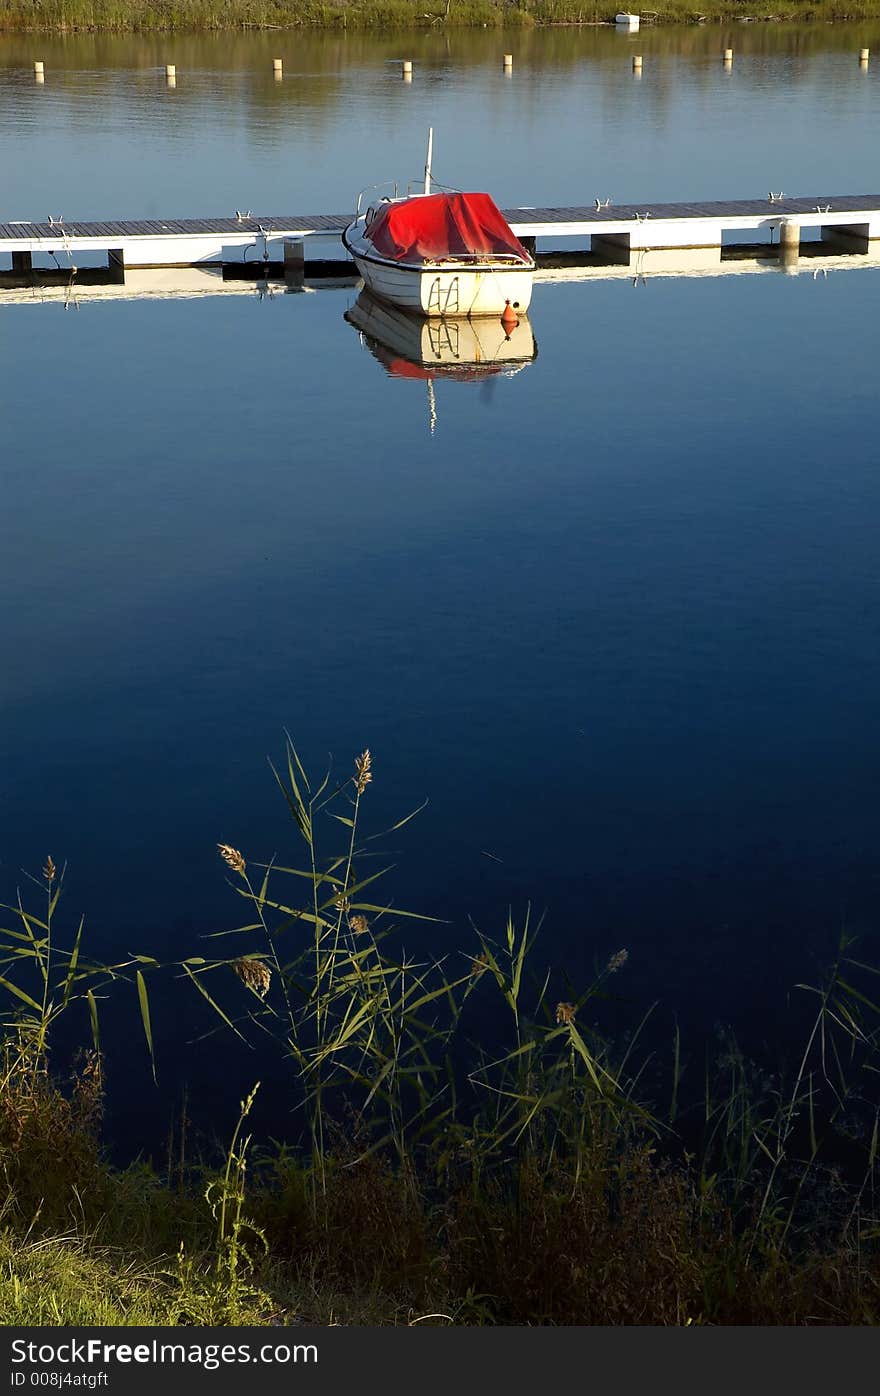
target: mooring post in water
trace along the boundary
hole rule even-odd
[[[513,54],[504,54],[503,67],[506,74],[511,74],[513,66]]]
[[[411,60],[404,60],[402,63],[402,77],[405,82],[412,82],[413,64]]]
[[[870,48],[861,48],[859,54],[859,65],[863,68],[867,68],[869,63],[870,53]]]
[[[166,83],[170,87],[176,87],[176,66],[172,64],[168,64],[165,68]]]
[[[632,68],[633,74],[641,76],[642,72],[643,59],[641,55],[634,55],[632,59]]]
[[[275,80],[281,80],[283,76],[283,61],[280,57],[273,59],[273,69]]]
[[[732,48],[729,47],[724,49],[723,56],[723,63],[726,68],[732,67],[733,61],[733,56],[734,52]]]

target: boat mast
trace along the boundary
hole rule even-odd
[[[424,194],[429,195],[431,191],[431,171],[433,136],[433,128],[429,126],[428,133],[428,139],[424,178]]]

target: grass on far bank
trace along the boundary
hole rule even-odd
[[[39,1324],[442,1323],[465,1324],[873,1324],[880,1321],[880,1023],[875,968],[859,960],[846,940],[821,983],[797,986],[814,1009],[803,1047],[788,1065],[757,1067],[727,1038],[715,1062],[691,1065],[677,1033],[663,1073],[642,1053],[640,1024],[619,1046],[600,1032],[602,1010],[627,966],[626,950],[614,951],[583,986],[535,962],[540,930],[529,913],[459,949],[424,916],[427,943],[447,948],[407,955],[399,929],[415,915],[377,900],[382,843],[413,815],[376,834],[363,831],[374,773],[369,751],[357,756],[352,772],[312,782],[289,743],[277,779],[303,859],[256,865],[226,842],[218,848],[243,911],[243,925],[202,943],[221,954],[190,954],[168,965],[141,953],[109,966],[86,959],[82,925],[59,930],[63,876],[49,857],[31,895],[11,902],[0,921],[0,1179],[0,1322]],[[208,1024],[242,1046],[260,1042],[282,1066],[289,1139],[256,1138],[251,1121],[256,1087],[238,1109],[229,1101],[225,1147],[185,1147],[180,1131],[162,1167],[138,1158],[125,1168],[109,1162],[102,1138],[104,1090],[102,1007],[115,993],[130,993],[151,1060],[156,1057],[151,1005],[180,981]],[[59,1021],[78,1012],[93,1041],[63,1080],[50,1066]]]
[[[614,23],[617,5],[586,5],[577,0],[432,0],[426,7],[423,0],[7,0],[0,10],[0,32],[46,32],[152,33],[313,28],[336,30],[388,30],[412,28],[520,27]],[[822,22],[869,19],[880,15],[880,0],[760,0],[656,0],[656,7],[642,12],[644,21],[661,24],[677,23],[728,22],[736,20]]]

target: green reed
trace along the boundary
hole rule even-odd
[[[124,978],[134,959],[114,966],[86,962],[81,956],[84,922],[81,918],[69,943],[59,943],[55,925],[58,906],[63,891],[64,869],[59,872],[51,856],[47,858],[40,879],[28,876],[28,881],[39,889],[38,910],[26,905],[20,891],[14,904],[0,904],[0,912],[7,924],[0,926],[0,987],[6,994],[5,1005],[0,1008],[0,1023],[5,1051],[5,1073],[0,1089],[6,1089],[13,1075],[31,1075],[44,1071],[53,1028],[62,1015],[79,1003],[87,1008],[94,1051],[100,1051],[99,999],[110,982]],[[147,1040],[152,1043],[142,975],[137,970],[135,979],[141,1003]]]
[[[580,1156],[598,1131],[632,1126],[653,1129],[652,1116],[635,1099],[625,1059],[617,1064],[608,1046],[578,1024],[578,1016],[627,959],[618,953],[575,1003],[548,1000],[549,974],[535,979],[528,970],[538,932],[528,912],[521,928],[508,916],[502,943],[478,933],[476,954],[454,956],[404,951],[400,921],[424,923],[423,939],[436,944],[440,922],[372,899],[377,882],[390,870],[379,856],[381,841],[410,822],[417,810],[376,834],[363,834],[363,812],[374,773],[369,750],[357,757],[349,776],[312,783],[288,738],[283,769],[273,770],[306,856],[301,866],[276,862],[257,866],[261,875],[253,880],[243,853],[226,843],[218,849],[234,876],[233,887],[253,911],[253,918],[231,932],[242,944],[233,956],[182,961],[182,968],[228,1030],[243,1038],[269,1034],[288,1062],[299,1101],[308,1118],[316,1198],[326,1190],[329,1131],[347,1109],[368,1125],[360,1157],[390,1148],[402,1169],[410,1168],[416,1150],[448,1162],[451,1141],[466,1142],[474,1176],[503,1156],[510,1143],[519,1150],[536,1147],[539,1135],[552,1150]],[[478,1048],[464,1082],[457,1079],[450,1057],[469,1051],[460,1031],[465,1005],[479,995],[479,1015],[493,1021],[492,989],[504,1007],[511,1029],[511,1046],[489,1056]],[[232,970],[248,996],[243,1011],[231,999]]]
[[[226,1026],[241,1036],[249,1025],[271,1035],[289,1062],[309,1121],[314,1174],[321,1192],[326,1186],[328,1103],[344,1096],[361,1115],[369,1113],[374,1125],[371,1150],[391,1145],[401,1161],[407,1156],[409,1138],[435,1109],[442,1062],[430,1049],[445,1042],[459,1010],[457,995],[468,984],[468,972],[450,977],[441,959],[413,958],[392,942],[395,923],[401,919],[432,920],[367,899],[368,891],[388,869],[360,872],[376,860],[375,842],[409,823],[412,813],[379,834],[361,838],[362,807],[373,775],[369,751],[356,758],[351,775],[332,783],[329,774],[313,787],[289,739],[283,772],[274,771],[306,855],[303,865],[263,864],[259,885],[252,881],[243,854],[226,844],[219,851],[236,877],[235,887],[256,916],[233,934],[263,939],[262,947],[185,969]],[[221,1007],[222,988],[211,994],[205,980],[223,979],[231,968],[256,1002],[233,1020],[234,1008]],[[442,1000],[450,1019],[442,1026],[430,1015]],[[326,835],[336,829],[342,837],[324,850]],[[293,896],[272,892],[282,882]]]

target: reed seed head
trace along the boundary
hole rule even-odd
[[[56,877],[56,868],[51,855],[47,857],[43,872],[44,876],[49,884],[53,883]]]
[[[556,1023],[569,1025],[573,1023],[576,1015],[576,1006],[569,1002],[559,1002],[556,1008]]]
[[[472,977],[478,977],[484,973],[489,966],[489,960],[488,953],[484,951],[477,957],[473,960],[470,972]]]
[[[249,989],[261,998],[265,998],[271,983],[271,973],[269,969],[261,960],[252,958],[242,958],[233,963],[234,972],[245,985]]]
[[[350,911],[351,907],[350,899],[345,894],[341,893],[334,899],[334,905],[337,910],[342,912],[347,915]]]
[[[348,924],[351,931],[356,934],[366,934],[370,926],[367,919],[363,914],[357,914],[355,915],[350,915],[348,919]]]
[[[236,872],[243,876],[245,872],[246,866],[245,860],[242,854],[233,847],[227,844],[219,843],[218,850],[222,859]]]
[[[613,973],[620,969],[627,963],[629,956],[628,950],[622,949],[610,957],[607,966],[607,972]]]
[[[371,756],[369,749],[365,749],[363,753],[355,758],[355,784],[358,795],[362,795],[372,779]]]

